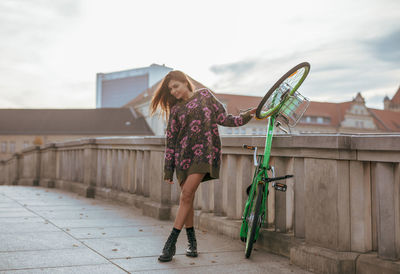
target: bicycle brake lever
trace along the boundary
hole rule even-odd
[[[272,177],[275,177],[275,170],[274,166],[270,166],[272,173]]]
[[[288,134],[288,130],[283,127],[279,121],[276,123],[276,125],[277,127],[287,134]]]

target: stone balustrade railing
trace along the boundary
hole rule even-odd
[[[288,187],[287,193],[275,192],[271,187],[268,202],[267,230],[277,234],[290,234],[295,240],[300,239],[302,244],[293,247],[290,251],[291,260],[296,264],[296,257],[312,256],[311,251],[303,246],[313,246],[331,251],[338,259],[343,253],[357,255],[373,251],[377,253],[379,259],[396,261],[400,259],[400,135],[284,135],[274,137],[271,161],[277,175],[294,174],[294,178],[285,180]],[[35,185],[64,188],[89,197],[99,196],[119,199],[136,205],[149,215],[162,219],[169,219],[179,201],[179,186],[163,183],[163,156],[165,145],[164,137],[134,137],[129,138],[104,138],[88,139],[28,148],[6,161],[0,162],[0,184],[21,185]],[[256,145],[263,152],[265,139],[261,137],[222,137],[223,155],[220,179],[201,184],[195,199],[195,208],[199,214],[218,216],[224,220],[239,223],[247,196],[245,191],[251,180],[254,171],[252,152],[242,149],[242,144]]]

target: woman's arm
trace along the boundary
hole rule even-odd
[[[231,127],[235,127],[242,126],[248,123],[251,119],[256,109],[251,109],[237,116],[232,115],[227,113],[226,109],[220,101],[208,90],[207,91],[210,96],[209,97],[210,107],[216,114],[217,123],[222,126]]]
[[[172,181],[174,169],[175,169],[175,154],[176,142],[179,130],[178,127],[178,122],[176,113],[176,108],[172,108],[171,111],[169,118],[168,123],[166,130],[166,144],[164,168],[164,180],[167,180]]]

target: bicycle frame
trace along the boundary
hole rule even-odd
[[[267,172],[270,168],[269,164],[274,127],[276,116],[277,115],[273,115],[268,118],[268,123],[266,141],[265,145],[264,154],[261,161],[255,171],[248,199],[246,202],[245,207],[242,218],[242,225],[240,233],[241,238],[247,238],[247,230],[248,224],[247,220],[249,213],[253,207],[254,197],[257,193],[257,185],[260,183],[264,184],[264,193],[267,193],[269,185],[269,182],[265,182],[264,179],[268,178]],[[266,209],[266,203],[267,195],[263,195],[263,198],[261,210],[261,226],[264,222],[265,215]],[[256,240],[258,237],[259,231],[258,229],[255,238]]]

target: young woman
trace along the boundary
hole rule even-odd
[[[181,230],[185,224],[189,245],[185,255],[197,258],[197,245],[193,224],[194,213],[193,204],[195,193],[200,183],[209,180],[218,179],[221,160],[221,143],[217,125],[232,127],[241,126],[249,122],[257,109],[252,109],[238,116],[228,115],[224,107],[208,89],[200,89],[195,91],[193,85],[185,74],[179,71],[171,71],[165,76],[153,97],[151,104],[151,111],[153,115],[158,107],[168,120],[166,135],[167,142],[165,154],[164,179],[166,183],[173,184],[173,174],[176,170],[176,176],[181,187],[181,191],[179,207],[172,231],[164,246],[162,253],[158,259],[163,262],[171,261],[176,252],[176,242]]]

